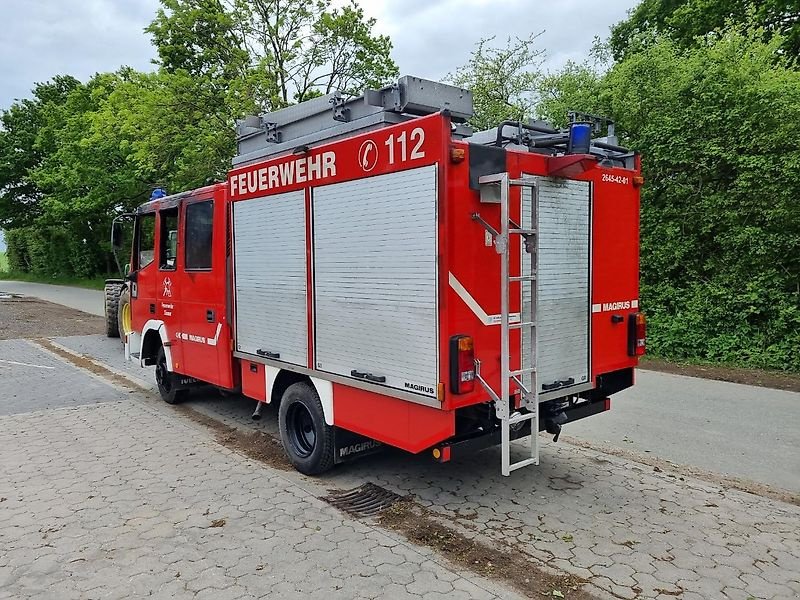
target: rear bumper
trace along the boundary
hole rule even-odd
[[[447,462],[455,457],[468,454],[501,444],[501,432],[499,427],[491,431],[461,439],[454,439],[443,442],[431,448],[432,457],[439,462]],[[610,397],[592,401],[583,401],[569,407],[565,407],[563,411],[567,417],[565,424],[572,422],[610,410]],[[511,439],[514,440],[531,435],[531,425],[527,424],[517,430],[511,430]],[[539,420],[539,431],[545,431],[545,420]]]

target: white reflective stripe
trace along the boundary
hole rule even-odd
[[[449,285],[465,303],[485,326],[491,324],[490,317],[482,308],[478,303],[469,293],[451,272],[449,274]]]
[[[637,300],[632,300],[631,303],[631,307],[634,308],[638,308],[639,304],[638,298]]]
[[[592,313],[597,313],[602,312],[602,305],[600,304],[592,304]]]
[[[452,273],[449,273],[449,285],[465,303],[484,325],[499,325],[501,320],[501,314],[496,314],[490,315],[484,311],[480,305],[463,286]],[[520,321],[520,313],[509,313],[509,323],[516,323]]]
[[[222,326],[222,323],[218,323],[215,335],[213,339],[209,338],[206,339],[207,344],[211,346],[215,346],[217,345]]]

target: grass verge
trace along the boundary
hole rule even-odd
[[[0,268],[0,280],[40,283],[76,287],[99,290],[103,290],[105,278],[94,278],[88,279],[71,276],[50,276],[27,273],[18,273],[8,272]],[[2,266],[2,262],[0,262],[0,267]]]

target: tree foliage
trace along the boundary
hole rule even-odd
[[[39,137],[40,129],[48,117],[48,113],[64,102],[69,93],[80,84],[77,80],[69,76],[57,76],[48,82],[36,85],[32,92],[32,98],[17,101],[0,115],[0,227],[11,228],[29,225],[41,212],[40,201],[43,195],[30,176],[32,172],[52,149],[53,141],[46,136]]]
[[[631,11],[628,18],[613,27],[609,43],[614,58],[619,61],[647,47],[660,38],[668,38],[681,48],[693,47],[698,36],[704,36],[732,25],[751,25],[755,23],[764,28],[765,40],[779,33],[783,39],[781,46],[783,52],[790,57],[797,57],[800,53],[800,1],[796,0],[644,0]]]
[[[694,358],[800,371],[800,216],[800,180],[797,176],[800,160],[800,74],[782,52],[787,40],[753,24],[730,27],[689,47],[667,36],[658,37],[601,75],[586,66],[568,65],[565,69],[542,80],[541,113],[562,121],[565,109],[572,108],[612,116],[625,144],[642,152],[646,183],[642,196],[641,249],[642,303],[650,319],[649,345],[654,354],[674,358]]]
[[[448,80],[455,85],[469,89],[473,92],[474,102],[474,115],[469,123],[478,130],[491,128],[505,120],[519,120],[534,113],[536,102],[535,94],[544,50],[536,49],[537,34],[524,38],[509,38],[504,48],[493,45],[495,38],[487,38],[479,41],[466,64],[448,76]]]
[[[371,33],[375,24],[355,2],[334,9],[331,1],[269,0],[162,0],[162,5],[148,29],[157,50],[157,72],[143,73],[124,67],[114,73],[99,73],[84,84],[66,75],[35,87],[31,98],[18,101],[0,114],[0,227],[6,228],[11,268],[43,274],[90,276],[110,271],[109,225],[112,217],[143,202],[153,187],[164,186],[170,191],[189,190],[225,176],[235,149],[234,124],[238,117],[276,108],[341,87],[347,94],[385,85],[398,71],[390,56],[391,40]]]

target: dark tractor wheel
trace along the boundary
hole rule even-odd
[[[334,466],[334,444],[333,427],[326,424],[320,398],[313,386],[306,382],[297,382],[288,387],[281,400],[279,411],[279,427],[282,444],[290,461],[299,472],[309,475],[320,474],[329,470]]]
[[[186,398],[188,394],[188,389],[178,389],[176,382],[177,375],[169,371],[167,367],[166,355],[163,346],[159,348],[157,357],[155,374],[159,392],[163,400],[170,404],[177,404]]]
[[[124,343],[126,335],[132,331],[131,318],[131,306],[130,291],[128,287],[123,287],[118,299],[117,318],[117,326],[120,338],[122,338],[122,342]]]
[[[122,291],[124,285],[122,282],[110,281],[106,281],[104,288],[105,311],[106,333],[107,337],[120,337],[120,331],[118,321],[120,292]]]

